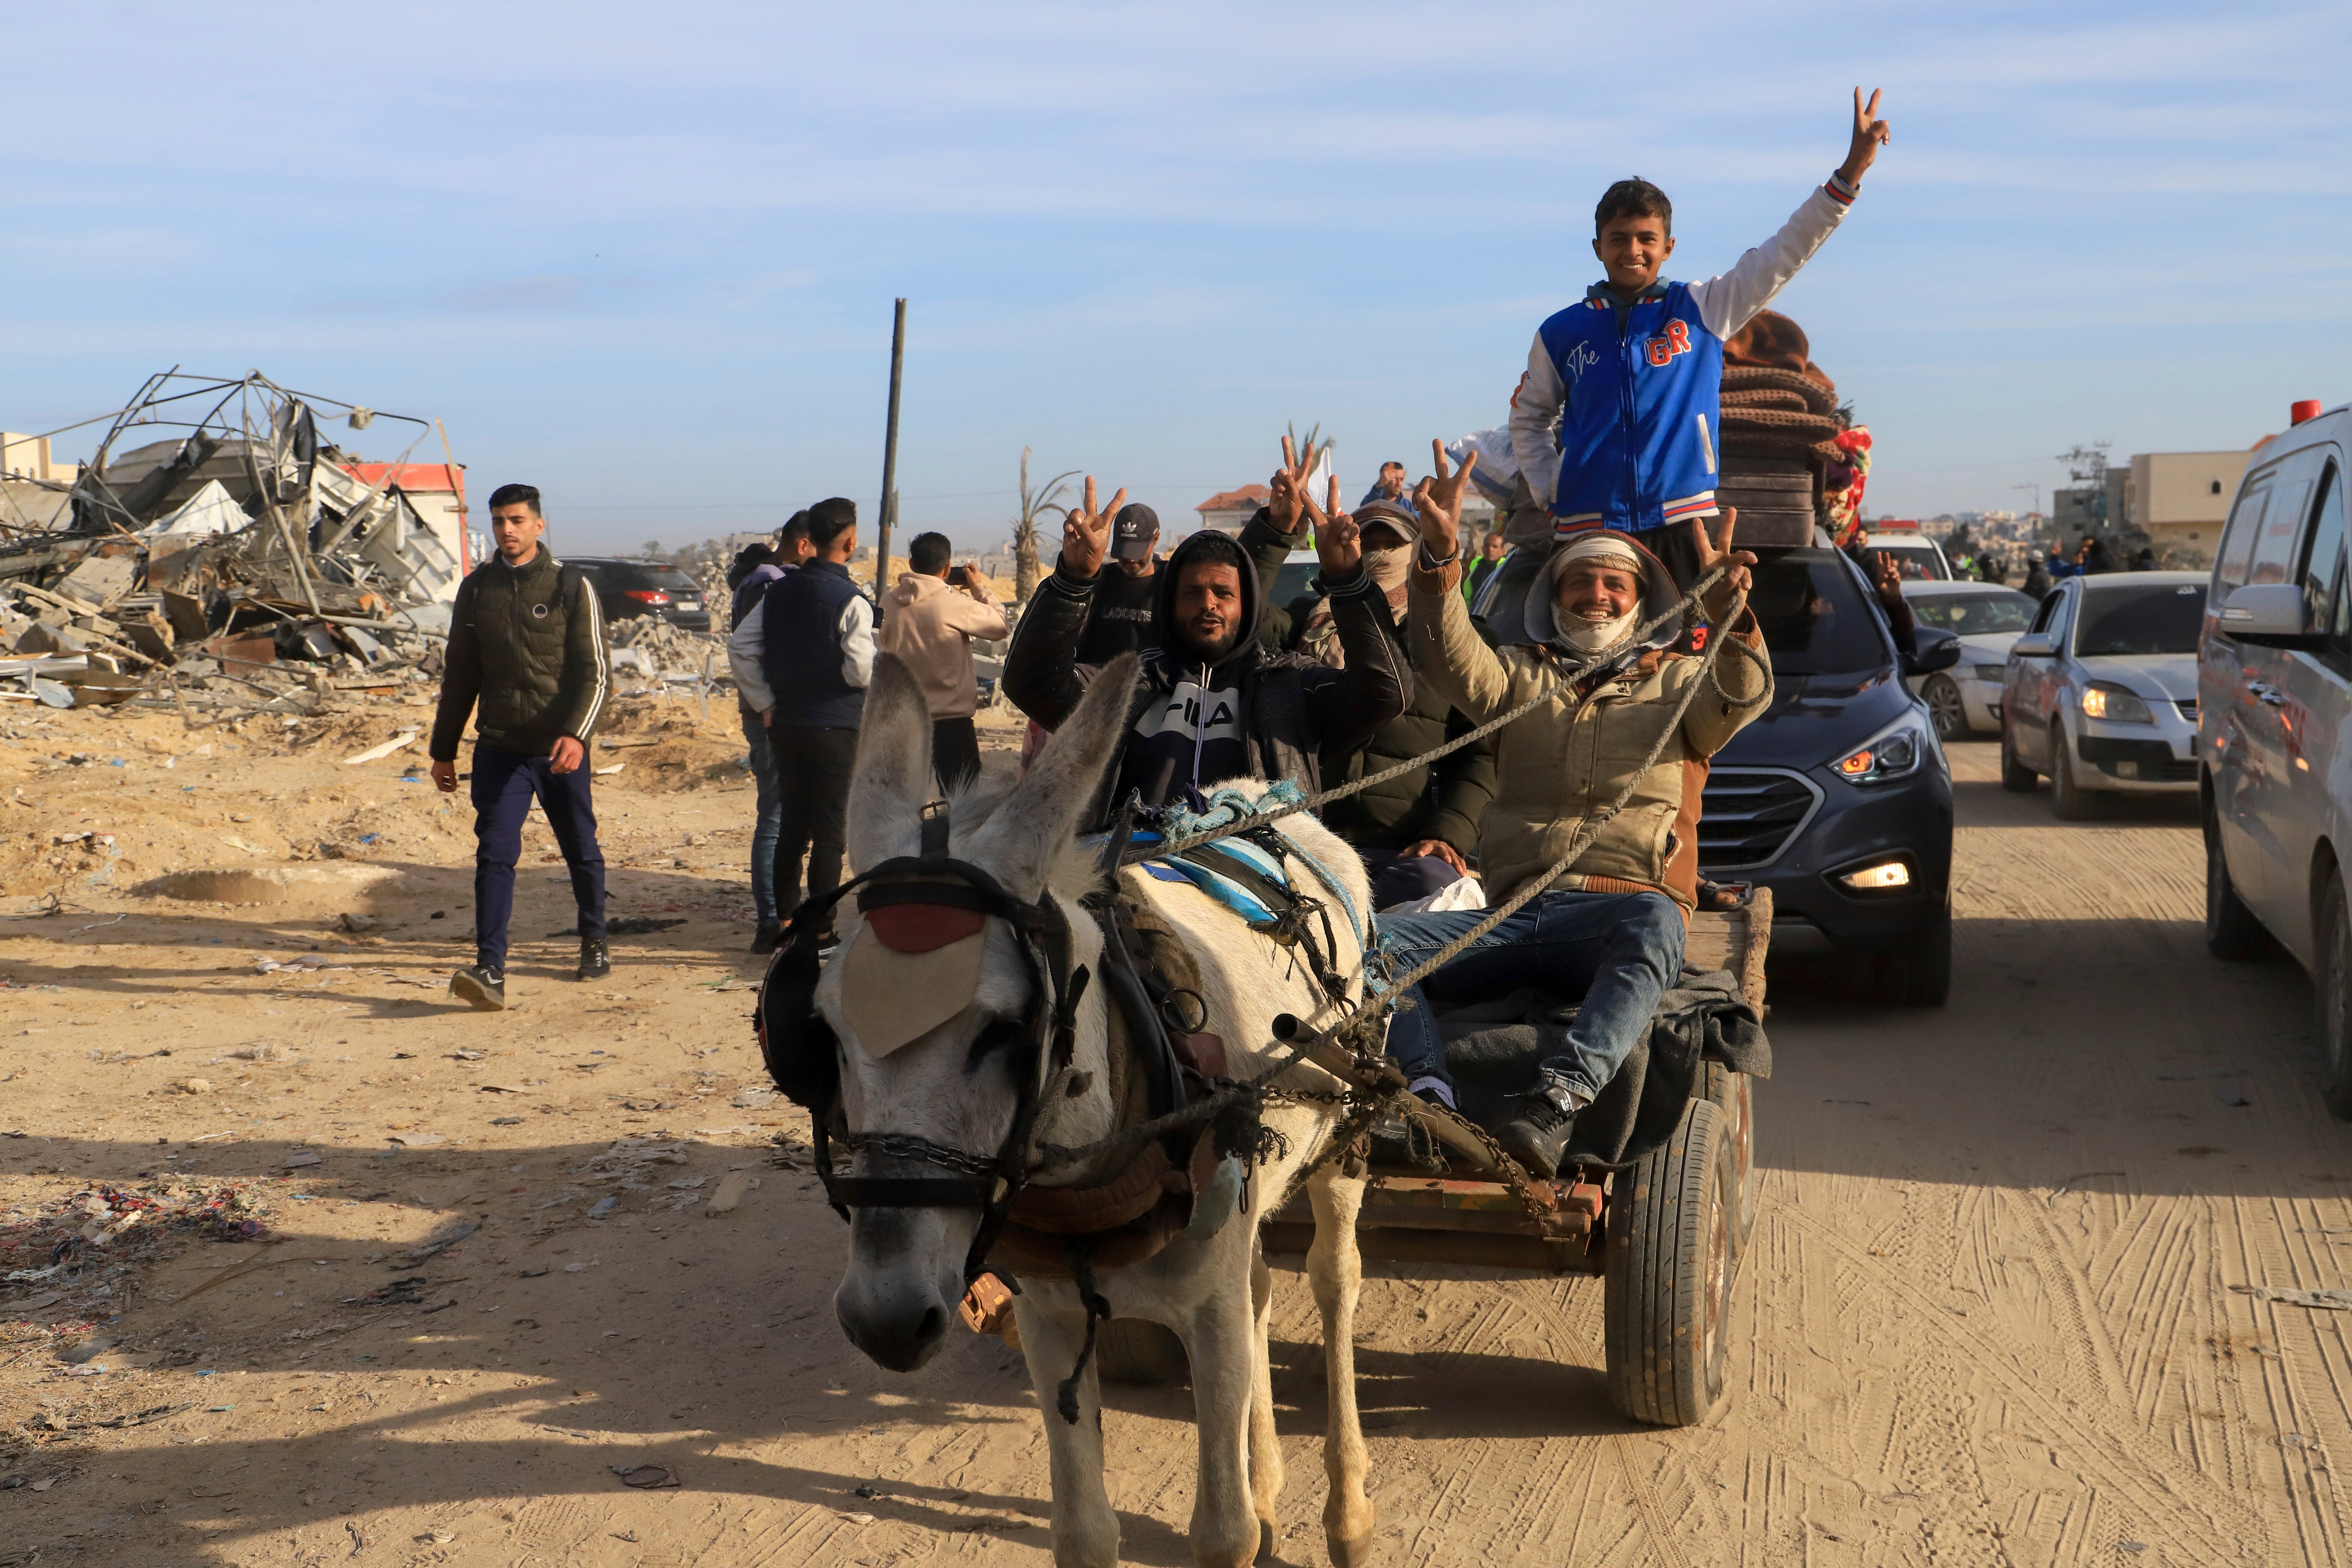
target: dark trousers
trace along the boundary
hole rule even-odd
[[[755,819],[751,849],[750,875],[756,921],[761,928],[780,925],[772,877],[781,817],[781,779],[770,730],[755,713],[740,712],[749,761],[755,779]]]
[[[1486,1000],[1531,984],[1581,1004],[1557,1052],[1539,1066],[1537,1088],[1563,1086],[1587,1102],[1609,1083],[1648,1028],[1661,996],[1680,974],[1687,928],[1680,908],[1665,894],[1557,890],[1541,894],[1425,980],[1418,990],[1450,1000]],[[1380,949],[1401,975],[1484,921],[1485,911],[1469,910],[1381,917],[1378,922]],[[1388,1051],[1411,1080],[1433,1077],[1451,1085],[1444,1040],[1422,994],[1391,1018]]]
[[[971,717],[933,720],[932,752],[935,773],[943,794],[950,794],[970,784],[979,773],[981,764],[975,725]]]
[[[475,749],[470,786],[478,841],[475,893],[478,964],[498,973],[505,971],[522,826],[536,795],[569,868],[583,939],[606,936],[604,865],[597,839],[588,759],[570,773],[554,773],[550,756],[523,755],[478,741]]]
[[[1631,532],[1629,537],[1657,558],[1665,568],[1678,592],[1687,593],[1699,577],[1697,547],[1692,537],[1690,521],[1685,521],[1660,527]],[[1719,515],[1699,518],[1711,541],[1722,521]]]
[[[814,898],[833,892],[841,883],[845,843],[845,812],[858,734],[855,728],[785,727],[772,742],[782,788],[772,884],[779,915],[788,921],[803,900],[801,858],[807,856],[807,894]]]

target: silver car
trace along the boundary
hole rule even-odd
[[[1909,676],[1908,684],[1928,710],[1942,741],[1958,741],[1975,733],[1995,733],[2000,729],[2006,663],[2011,646],[2024,633],[2035,611],[2035,601],[2019,591],[1988,582],[1905,580],[1900,588],[1918,624],[1953,634],[1962,645],[1959,663],[1946,671]]]
[[[2093,815],[2098,795],[2196,795],[2199,776],[2196,748],[2198,654],[2209,579],[2201,573],[2129,573],[2066,578],[2044,598],[2026,633],[2011,644],[2004,679],[2001,769],[2004,789],[2031,792],[2042,774],[2051,778],[2053,813],[2063,820],[2079,820]]]

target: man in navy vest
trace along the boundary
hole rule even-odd
[[[808,856],[807,890],[812,897],[830,893],[840,885],[845,849],[846,805],[864,697],[875,658],[873,605],[851,580],[846,564],[856,545],[856,506],[849,499],[835,498],[815,503],[807,512],[808,537],[815,553],[799,568],[772,584],[729,638],[729,656],[740,693],[769,729],[782,782],[782,808],[772,882],[779,915],[787,920],[802,900],[801,858]]]
[[[739,716],[755,783],[755,823],[751,848],[750,871],[756,925],[752,952],[756,954],[772,953],[778,942],[781,922],[772,879],[782,817],[782,779],[772,731],[739,690]],[[772,547],[751,546],[739,555],[727,578],[732,593],[730,624],[730,636],[748,618],[756,618],[759,605],[772,584],[797,570],[811,554],[805,510],[795,512],[780,531]]]
[[[1594,249],[1607,273],[1580,301],[1542,322],[1513,401],[1510,428],[1514,456],[1537,500],[1549,502],[1557,537],[1596,526],[1634,533],[1685,587],[1693,566],[1690,520],[1717,514],[1718,419],[1723,342],[1753,319],[1822,246],[1855,198],[1861,178],[1889,135],[1875,90],[1865,106],[1856,88],[1851,145],[1844,163],[1765,244],[1746,252],[1727,273],[1697,284],[1663,281],[1659,272],[1674,250],[1671,205],[1661,189],[1637,177],[1610,186],[1596,208]]]

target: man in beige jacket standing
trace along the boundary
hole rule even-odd
[[[880,651],[896,656],[915,675],[924,693],[933,722],[933,768],[943,790],[951,792],[977,776],[980,762],[973,716],[978,702],[971,641],[992,641],[1010,636],[1009,618],[988,593],[984,578],[968,569],[950,569],[950,543],[943,534],[929,532],[918,536],[909,543],[909,570],[884,596],[877,641]]]

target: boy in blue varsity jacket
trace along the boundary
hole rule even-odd
[[[1877,115],[1878,91],[1864,104],[1856,88],[1851,146],[1843,163],[1766,243],[1745,253],[1727,274],[1695,284],[1661,280],[1660,269],[1674,252],[1670,205],[1663,192],[1637,177],[1612,184],[1597,207],[1594,248],[1608,275],[1580,301],[1545,321],[1538,331],[1509,419],[1513,453],[1538,502],[1549,500],[1557,535],[1597,525],[1633,533],[1682,577],[1689,546],[1689,520],[1717,514],[1717,425],[1723,344],[1768,304],[1835,229],[1890,129]]]

